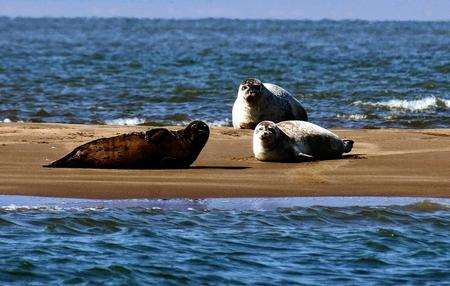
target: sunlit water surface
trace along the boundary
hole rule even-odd
[[[13,122],[17,121],[115,124],[183,124],[193,119],[202,119],[213,125],[230,125],[231,109],[240,82],[248,77],[257,77],[264,81],[278,84],[290,91],[304,104],[313,122],[329,127],[406,127],[413,128],[448,127],[450,123],[450,22],[382,22],[348,21],[203,20],[87,19],[50,19],[0,18],[0,121]]]
[[[444,284],[450,281],[450,201],[445,199],[395,198],[291,198],[180,200],[141,200],[99,201],[0,196],[0,284],[26,284],[32,282],[36,285],[63,284],[108,284],[219,285],[230,284],[235,285],[352,284],[434,284]]]

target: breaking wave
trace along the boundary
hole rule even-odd
[[[159,125],[166,126],[166,125],[183,126],[189,124],[192,120],[176,120],[179,118],[175,118],[171,120],[167,120],[149,121],[142,118],[134,117],[132,118],[121,118],[110,120],[105,120],[105,124],[110,125],[124,125],[128,126],[145,125],[155,126]],[[228,119],[219,120],[205,121],[208,125],[213,126],[222,127],[226,126],[231,126],[231,121]]]
[[[367,115],[363,114],[337,114],[337,118],[346,119],[355,120],[355,121],[367,119]]]
[[[141,124],[145,123],[145,120],[141,118],[135,117],[131,118],[121,118],[110,120],[105,120],[105,123],[108,125],[130,125],[132,126]]]
[[[232,126],[232,124],[230,120],[228,119],[225,119],[221,120],[215,120],[208,122],[207,120],[208,125],[212,126],[223,127],[228,127]]]
[[[405,210],[412,211],[419,211],[424,212],[429,211],[427,212],[442,211],[449,211],[450,209],[450,205],[444,202],[443,203],[439,203],[434,201],[428,200],[424,200],[419,202],[411,204],[406,205],[403,207]]]
[[[392,110],[399,110],[418,111],[430,109],[435,108],[450,108],[450,100],[433,96],[429,96],[421,99],[413,100],[408,100],[392,99],[387,101],[375,102],[366,102],[358,101],[354,102],[354,105],[365,106],[369,106],[385,108]]]

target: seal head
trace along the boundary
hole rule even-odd
[[[254,136],[257,136],[263,148],[267,150],[271,150],[273,149],[277,146],[278,140],[279,134],[280,136],[280,131],[274,122],[268,121],[262,121],[256,127],[254,132]]]
[[[202,150],[205,145],[209,137],[210,131],[208,126],[205,122],[196,120],[190,123],[186,128],[182,130],[182,136],[192,143],[194,147],[192,148]]]
[[[287,161],[291,160],[291,155],[289,143],[290,141],[289,137],[272,121],[261,121],[256,127],[254,131],[253,140],[253,151],[256,159],[263,161]]]
[[[239,88],[242,93],[243,93],[243,99],[247,101],[248,103],[253,104],[251,103],[256,103],[261,96],[264,87],[262,82],[259,80],[255,78],[250,78],[245,80],[241,83],[241,84]]]

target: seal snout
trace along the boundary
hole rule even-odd
[[[270,139],[272,136],[271,132],[267,131],[263,131],[260,136],[261,140],[266,141],[270,140]]]

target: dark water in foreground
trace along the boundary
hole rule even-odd
[[[296,95],[309,111],[311,120],[326,127],[450,127],[450,22],[283,21],[201,20],[75,19],[16,19],[0,18],[0,122],[20,121],[125,124],[183,124],[192,119],[202,119],[214,125],[228,125],[231,117],[231,109],[239,82],[250,76],[281,85]]]
[[[394,199],[388,200],[331,198],[327,199],[253,199],[189,201],[135,201],[43,203],[19,203],[17,198],[2,197],[0,211],[0,284],[26,284],[34,281],[33,285],[72,284],[132,285],[136,284],[191,285],[283,285],[304,284],[397,285],[401,284],[430,285],[446,284],[450,279],[450,216],[448,200]],[[326,208],[316,204],[330,204]]]

